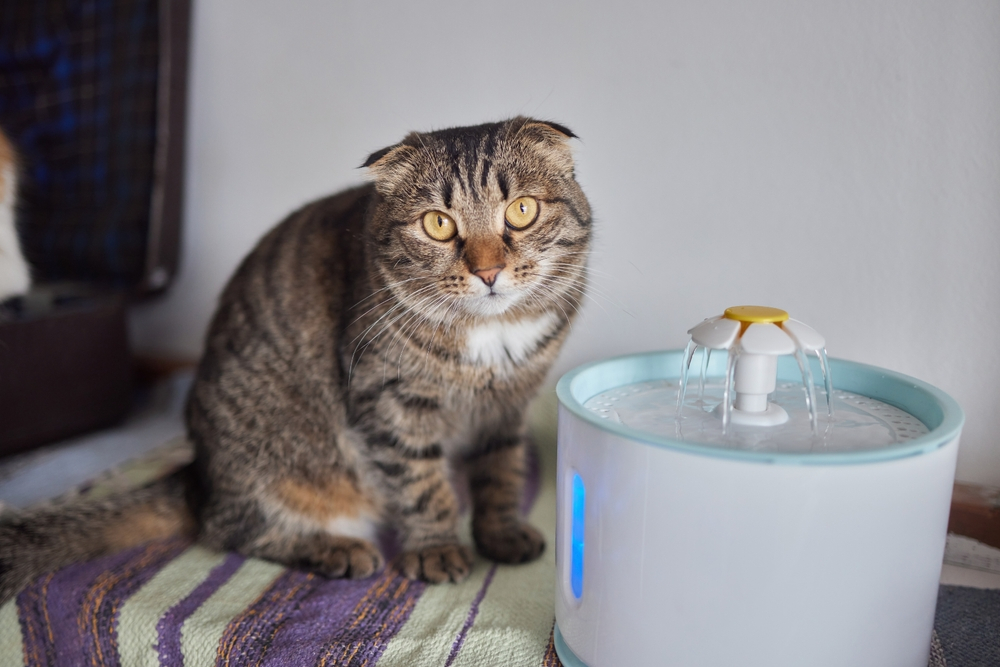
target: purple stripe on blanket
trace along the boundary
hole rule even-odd
[[[262,663],[262,667],[286,667],[290,665],[314,665],[322,651],[355,619],[357,606],[380,579],[376,577],[359,580],[322,580],[312,593],[301,599],[293,621],[282,626],[275,635],[270,648]]]
[[[117,643],[117,616],[122,603],[147,581],[169,560],[175,557],[190,544],[185,540],[168,540],[148,544],[95,560],[72,565],[41,577],[26,588],[18,597],[18,611],[22,629],[27,665],[62,665],[118,664]]]
[[[444,667],[450,667],[458,655],[463,645],[467,634],[473,625],[478,614],[480,605],[483,600],[492,581],[498,565],[493,564],[486,576],[481,587],[471,605],[465,622],[462,628],[453,643],[451,651]]]
[[[117,647],[117,632],[118,614],[123,603],[161,569],[164,565],[190,546],[190,540],[175,539],[150,543],[136,553],[134,557],[116,568],[107,570],[96,579],[84,596],[78,619],[78,629],[83,638],[85,653],[91,665],[116,667],[120,664]]]
[[[24,660],[27,667],[56,664],[54,637],[47,605],[48,590],[55,573],[49,573],[37,579],[23,590],[17,597],[18,616],[22,634]]]
[[[245,561],[244,557],[235,553],[229,553],[221,563],[212,569],[206,578],[190,593],[186,597],[169,609],[157,624],[157,650],[160,664],[165,667],[173,667],[184,664],[181,648],[181,629],[185,621],[213,594],[227,581]]]
[[[555,623],[550,631],[550,636],[543,659],[542,667],[564,667],[556,651],[554,641],[554,635]]]
[[[219,667],[238,667],[261,664],[269,650],[275,636],[286,622],[296,613],[303,598],[309,595],[322,580],[318,575],[294,570],[285,570],[258,599],[228,624],[217,650],[216,663]]]
[[[376,664],[391,639],[405,623],[426,586],[423,582],[414,582],[400,576],[395,568],[390,565],[371,584],[365,595],[354,607],[350,616],[350,623],[338,628],[335,637],[330,638],[315,663],[315,667],[357,667]]]

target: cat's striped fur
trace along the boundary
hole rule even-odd
[[[268,233],[241,265],[220,298],[187,408],[189,433],[196,446],[194,498],[184,502],[176,481],[160,484],[172,492],[176,511],[193,504],[204,544],[312,569],[332,577],[367,577],[383,565],[372,537],[384,523],[397,529],[402,550],[399,566],[407,576],[434,582],[461,580],[469,574],[472,552],[457,539],[458,505],[448,477],[452,465],[463,465],[470,481],[475,545],[487,558],[512,563],[534,560],[543,550],[543,538],[518,512],[525,470],[524,412],[560,348],[584,292],[591,227],[590,207],[574,176],[569,130],[559,125],[520,117],[504,122],[411,135],[366,161],[375,182],[305,206]],[[144,499],[116,512],[126,525],[156,526],[172,515],[164,494],[150,491]],[[507,204],[524,195],[541,203],[536,222],[521,231],[504,223]],[[421,224],[425,211],[444,211],[457,222],[458,236],[446,242],[432,240]],[[27,519],[0,529],[8,535],[32,530]],[[74,555],[60,552],[43,565],[52,568]],[[0,549],[0,566],[10,570],[15,559]],[[95,539],[106,539],[112,525],[94,530]]]

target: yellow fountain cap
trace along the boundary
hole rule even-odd
[[[787,321],[789,317],[788,313],[783,310],[775,308],[759,306],[737,306],[728,308],[724,312],[724,318],[745,323],[778,323]]]

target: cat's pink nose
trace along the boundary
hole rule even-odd
[[[488,286],[492,287],[496,280],[497,275],[501,272],[505,265],[498,265],[500,266],[495,266],[488,269],[478,269],[472,272],[481,279]]]

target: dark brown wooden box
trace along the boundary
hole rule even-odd
[[[0,305],[0,456],[5,456],[74,434],[114,424],[127,413],[131,402],[131,362],[128,350],[125,299],[121,294],[103,293],[80,287],[55,286]]]

